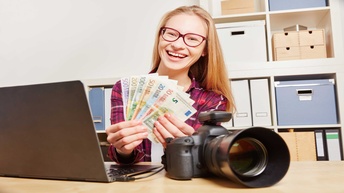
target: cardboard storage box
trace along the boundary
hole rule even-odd
[[[273,47],[277,48],[292,47],[298,46],[300,45],[299,40],[299,32],[297,31],[293,31],[289,32],[281,32],[273,34],[273,39],[272,44],[273,42]]]
[[[306,125],[329,124],[337,124],[337,113],[335,91],[335,84],[334,79],[316,79],[314,80],[286,81],[279,81],[275,82],[275,91],[276,97],[277,115],[278,125]]]
[[[327,0],[269,0],[269,7],[270,11],[284,10],[293,9],[311,8],[316,7],[323,7],[328,5],[327,2]]]
[[[317,160],[316,149],[315,140],[315,136],[314,132],[279,132],[279,134],[287,144],[290,154],[291,161],[315,161]]]
[[[274,59],[275,61],[290,60],[296,60],[301,59],[300,54],[300,47],[296,46],[292,46],[294,47],[283,47],[275,48],[274,51]]]
[[[274,51],[274,60],[277,61],[288,60],[307,59],[322,58],[326,58],[327,56],[326,49],[325,45],[316,45],[314,46],[304,46],[296,47],[298,46],[291,47],[287,47],[275,48]]]
[[[255,12],[255,0],[222,0],[221,3],[221,14],[224,15],[235,14],[248,13]]]
[[[310,46],[300,46],[300,59],[306,59],[323,58],[327,58],[326,49],[325,45],[312,45]]]
[[[298,32],[299,36],[299,42],[300,46],[318,45],[324,45],[326,44],[325,37],[325,33],[324,29],[319,29],[315,30],[302,30]]]
[[[233,62],[267,62],[266,36],[265,25],[265,20],[258,20],[256,21],[242,22],[228,23],[216,24],[217,31],[227,66],[228,65]]]
[[[294,31],[280,32],[273,34],[272,42],[273,52],[273,59],[276,61],[284,60],[301,59],[323,58],[327,57],[326,47],[325,34],[324,29],[318,29],[314,30],[308,30]]]
[[[265,6],[263,6],[263,4],[262,0],[200,0],[199,2],[201,7],[203,7],[207,9],[209,13],[213,16],[217,16],[233,14],[242,14],[256,12],[265,11]]]

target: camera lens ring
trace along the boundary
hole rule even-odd
[[[268,152],[263,143],[258,140],[250,137],[247,137],[236,140],[230,148],[228,153],[230,166],[233,171],[238,175],[245,177],[252,177],[260,175],[264,171],[267,166],[268,162]]]

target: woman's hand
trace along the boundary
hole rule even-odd
[[[147,138],[148,134],[147,127],[143,126],[141,121],[133,120],[129,121],[126,121],[115,124],[110,126],[106,129],[107,137],[107,141],[111,144],[116,148],[117,152],[123,156],[129,156],[137,146],[141,143],[143,139]]]
[[[162,116],[160,116],[156,122],[155,121],[153,132],[156,137],[163,146],[166,147],[166,138],[174,138],[179,137],[188,136],[192,135],[195,131],[194,128],[193,128],[184,122],[180,120],[172,114],[167,113]]]

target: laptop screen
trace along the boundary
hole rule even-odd
[[[63,82],[7,87],[0,88],[0,175],[8,176],[79,180],[102,181],[108,181],[105,170],[100,147],[89,107],[84,85],[79,81],[68,81]]]

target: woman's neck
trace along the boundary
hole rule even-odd
[[[187,91],[191,84],[191,80],[189,76],[188,75],[188,71],[176,71],[168,70],[163,70],[159,68],[157,71],[158,74],[164,76],[168,76],[169,79],[176,80],[178,81],[178,85],[183,87],[184,88],[183,91]]]

